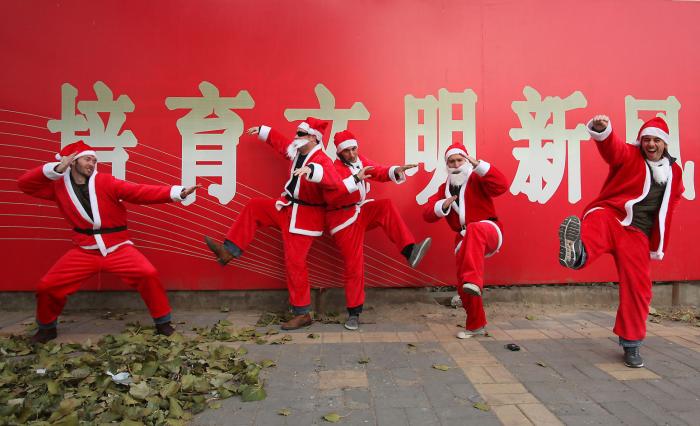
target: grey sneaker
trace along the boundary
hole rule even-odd
[[[475,284],[471,283],[464,283],[462,286],[462,290],[466,293],[473,296],[481,296],[482,294],[481,288]]]
[[[640,349],[637,345],[636,347],[624,347],[624,363],[627,367],[634,368],[640,368],[644,366],[643,360],[640,354]]]
[[[560,243],[559,262],[561,265],[571,269],[579,269],[585,264],[585,252],[583,244],[581,240],[581,220],[576,216],[569,216],[562,221],[559,228],[559,237]]]
[[[459,339],[465,339],[477,336],[487,336],[488,334],[485,326],[476,330],[469,330],[459,331],[456,336]]]
[[[411,253],[408,260],[411,267],[414,268],[418,265],[430,247],[432,239],[429,237],[420,242],[415,244]]]
[[[357,330],[359,327],[359,316],[355,315],[350,315],[346,321],[344,325],[345,328],[349,330]]]

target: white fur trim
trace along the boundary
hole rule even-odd
[[[612,122],[609,122],[607,128],[601,132],[597,132],[591,128],[593,120],[594,119],[590,119],[586,126],[587,130],[593,140],[600,142],[608,138],[612,131]]]
[[[500,229],[493,221],[487,220],[482,220],[478,222],[486,223],[490,224],[495,228],[498,235],[498,244],[496,248],[491,252],[487,254],[485,254],[485,258],[486,258],[490,257],[499,252],[500,249],[502,245],[503,239],[502,233]]]
[[[105,255],[111,253],[118,249],[120,247],[127,244],[131,245],[135,245],[134,244],[131,240],[127,240],[122,242],[108,248],[106,248],[104,256]],[[80,246],[80,248],[87,250],[98,250],[99,246],[96,244],[95,245],[85,246]]]
[[[586,216],[593,212],[597,210],[601,210],[604,208],[602,207],[595,207],[585,212],[582,218],[582,220],[586,218]]]
[[[350,175],[350,176],[342,180],[349,193],[352,193],[358,190],[359,188],[355,180],[353,175]]]
[[[312,168],[312,172],[308,175],[306,177],[307,180],[314,183],[318,183],[322,180],[324,172],[323,168],[320,164],[311,162],[313,163],[308,163],[307,166],[313,166]]]
[[[437,201],[434,205],[434,212],[436,216],[441,218],[447,216],[449,213],[449,209],[447,213],[446,214],[442,208],[442,206],[446,200],[447,199],[442,199]]]
[[[289,232],[291,233],[310,236],[320,236],[324,233],[321,231],[313,231],[301,229],[296,227],[296,223],[297,213],[299,205],[295,203],[292,206],[292,210],[290,222],[289,227]]]
[[[357,140],[353,139],[349,139],[344,141],[337,146],[337,153],[339,153],[344,150],[353,147],[358,147],[358,144]]]
[[[666,219],[667,213],[668,211],[670,195],[672,190],[673,173],[671,172],[668,179],[659,212],[658,220],[659,230],[659,245],[655,252],[651,252],[650,255],[651,259],[660,260],[664,257],[664,243]]]
[[[388,173],[390,180],[397,184],[401,184],[405,182],[406,181],[406,177],[405,173],[398,179],[397,180],[395,171],[400,167],[398,166],[391,166],[389,169]]]
[[[357,219],[360,213],[361,209],[359,205],[355,205],[355,211],[353,215],[344,222],[338,225],[330,230],[330,234],[333,235],[341,230],[346,228],[356,222]]]
[[[57,180],[61,178],[61,177],[65,175],[68,168],[62,173],[59,173],[54,170],[55,166],[61,163],[57,162],[52,162],[50,163],[46,163],[42,168],[43,173],[45,177],[51,180]]]
[[[318,130],[311,128],[309,124],[305,122],[302,122],[298,127],[298,129],[300,129],[309,134],[316,136],[317,139],[319,144],[322,144],[322,135]]]
[[[637,140],[637,145],[641,144],[641,138],[644,136],[653,136],[661,138],[667,145],[670,140],[670,135],[661,129],[654,127],[649,127],[644,129],[643,129]]]
[[[70,199],[76,209],[82,218],[89,223],[94,225],[93,219],[89,216],[78,199],[74,191],[70,178],[70,168],[67,168],[63,175],[63,179],[64,185],[68,193]]]
[[[171,187],[170,194],[170,198],[175,202],[179,202],[184,201],[184,197],[183,199],[180,194],[185,187],[183,186],[181,186],[175,185]]]
[[[644,199],[647,195],[649,191],[651,184],[650,173],[649,168],[645,165],[645,181],[642,194],[636,199],[628,200],[625,204],[625,210],[627,214],[624,220],[619,222],[624,226],[628,226],[631,224],[633,217],[633,206],[640,201]]]
[[[482,177],[486,175],[490,169],[490,163],[487,162],[483,160],[480,160],[476,167],[472,170],[480,176],[482,176]]]
[[[452,148],[445,153],[445,161],[447,161],[451,155],[458,154],[462,155],[465,157],[467,157],[467,155],[466,151],[463,150],[458,148]]]
[[[258,137],[261,141],[267,141],[271,130],[270,126],[262,125],[259,130]]]
[[[100,229],[102,224],[101,223],[101,218],[99,210],[95,184],[95,179],[97,172],[95,169],[95,172],[90,176],[88,184],[89,190],[90,201],[92,213],[93,219],[94,217],[93,229]],[[105,256],[109,253],[101,234],[95,234],[94,237],[102,255]]]
[[[97,155],[95,151],[93,150],[87,150],[79,153],[74,157],[74,160],[79,158],[82,157],[89,155],[95,156],[97,160]],[[55,158],[58,162],[59,161],[63,158],[62,157],[60,153],[56,153],[58,154],[55,154]]]

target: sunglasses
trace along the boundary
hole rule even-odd
[[[304,137],[309,135],[308,133],[301,131],[297,131],[296,134],[297,137]]]

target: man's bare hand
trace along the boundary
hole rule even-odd
[[[478,160],[475,158],[469,155],[467,155],[467,159],[473,167],[477,167],[478,163],[479,165],[480,160]]]
[[[254,126],[256,127],[252,127],[246,130],[246,134],[251,135],[255,135],[259,134],[260,130],[260,127],[258,126]]]
[[[366,166],[368,167],[363,167],[357,175],[356,174],[357,179],[362,180],[369,178],[373,177],[372,176],[372,175],[368,173],[375,167],[372,166]]]
[[[78,153],[77,152],[67,156],[63,156],[60,161],[59,164],[54,167],[54,171],[60,174],[64,172],[71,165],[75,158]]]
[[[185,188],[182,189],[180,194],[180,198],[184,200],[187,196],[193,193],[198,189],[202,187],[202,185],[198,184],[199,185],[192,186]]]
[[[394,170],[394,174],[397,180],[402,180],[406,178],[405,171],[414,168],[418,166],[417,164],[405,164],[407,165],[400,166],[395,169]]]
[[[447,198],[443,204],[442,209],[444,211],[448,210],[453,203],[458,199],[458,195],[455,195],[448,198]]]
[[[599,133],[605,131],[607,128],[609,124],[610,120],[608,116],[604,115],[597,115],[593,118],[592,122],[591,127],[594,131]]]
[[[294,176],[299,176],[304,174],[308,176],[309,175],[311,174],[311,168],[307,166],[304,166],[300,168],[295,170],[293,173]]]

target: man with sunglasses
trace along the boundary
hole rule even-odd
[[[267,126],[251,127],[246,134],[255,135],[291,161],[290,175],[281,195],[277,200],[260,198],[254,198],[245,206],[225,237],[223,244],[218,244],[207,236],[204,240],[217,257],[217,261],[222,265],[242,255],[252,241],[259,227],[274,227],[281,230],[285,255],[287,288],[294,317],[280,326],[286,331],[309,326],[312,322],[310,292],[306,259],[314,238],[322,235],[324,228],[324,218],[326,205],[330,199],[348,190],[342,182],[330,159],[323,151],[322,138],[329,123],[310,117],[298,126],[295,139],[290,141],[277,131]]]
[[[388,167],[377,164],[358,153],[358,143],[354,135],[346,130],[336,134],[334,138],[338,156],[334,164],[344,184],[348,188],[348,193],[335,198],[328,207],[326,218],[330,232],[343,257],[344,263],[344,282],[348,318],[344,326],[350,330],[357,330],[359,326],[359,315],[362,311],[365,298],[364,283],[364,259],[363,248],[365,232],[380,226],[414,269],[430,247],[431,239],[427,238],[416,245],[415,239],[390,199],[375,200],[366,198],[371,188],[369,181],[402,183],[406,181],[405,171],[415,167],[415,164]]]

